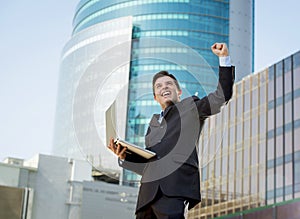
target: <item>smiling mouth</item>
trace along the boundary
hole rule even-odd
[[[164,92],[163,92],[161,96],[166,97],[171,95],[171,92],[170,91],[166,91]]]

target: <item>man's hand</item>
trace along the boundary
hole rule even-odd
[[[212,52],[219,57],[225,57],[229,55],[228,49],[226,43],[216,43],[212,45],[211,48]]]
[[[126,151],[127,148],[126,147],[122,147],[120,144],[116,145],[113,138],[110,139],[110,143],[107,147],[121,159],[125,159],[126,155],[125,151]]]

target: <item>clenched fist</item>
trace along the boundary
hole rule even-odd
[[[219,57],[224,57],[229,55],[229,53],[226,43],[216,43],[212,45],[211,48],[212,52]]]

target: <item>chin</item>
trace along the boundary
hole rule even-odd
[[[170,100],[166,100],[164,103],[166,107],[170,105],[173,105],[174,103],[174,101]]]

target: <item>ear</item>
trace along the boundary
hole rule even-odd
[[[157,101],[157,98],[155,94],[153,96],[155,101]]]
[[[177,94],[178,92],[178,96],[181,96],[182,94],[182,90],[178,90]]]

